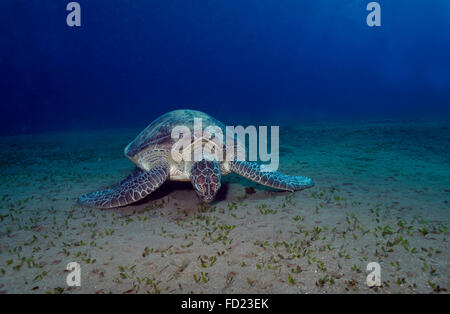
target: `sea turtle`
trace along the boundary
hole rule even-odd
[[[220,149],[226,154],[225,139],[221,142],[212,134],[204,131],[210,126],[225,130],[225,125],[205,113],[193,110],[175,110],[161,116],[155,120],[136,137],[124,150],[125,155],[137,166],[134,172],[121,182],[107,189],[83,195],[77,201],[83,206],[99,208],[111,208],[123,206],[139,201],[160,187],[166,180],[181,181],[191,181],[194,188],[201,200],[208,203],[212,201],[221,185],[221,176],[233,172],[263,185],[282,190],[293,191],[301,190],[313,186],[313,182],[309,177],[287,175],[276,172],[267,172],[261,165],[256,162],[233,159],[222,158],[220,162],[214,156],[206,155],[197,159],[187,158],[180,160],[175,158],[172,149],[179,141],[173,138],[172,130],[176,126],[184,126],[195,134],[188,138],[188,147],[193,148],[195,144],[206,145]],[[238,138],[234,134],[234,148],[236,152],[245,149]],[[201,119],[202,126],[206,129],[198,135],[199,130],[194,127],[194,118]],[[179,151],[181,155],[188,150],[184,146]],[[191,148],[190,152],[196,150]]]

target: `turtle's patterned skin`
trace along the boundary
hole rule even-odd
[[[263,185],[282,190],[286,190],[292,192],[304,189],[304,188],[312,186],[314,184],[310,178],[302,176],[293,176],[287,175],[277,172],[261,172],[261,165],[255,162],[239,161],[235,161],[231,163],[231,170],[236,173],[253,181]]]
[[[103,208],[111,208],[124,206],[135,202],[145,197],[151,193],[164,183],[168,176],[168,166],[164,162],[156,166],[149,171],[145,171],[137,167],[135,171],[122,181],[108,189],[87,194],[84,195],[79,198],[79,203],[85,206]]]
[[[190,181],[198,195],[204,202],[211,202],[214,198],[221,185],[221,176],[233,172],[256,182],[273,188],[290,191],[296,191],[314,186],[313,181],[309,178],[301,176],[293,176],[282,174],[278,172],[267,172],[259,163],[235,160],[228,161],[225,157],[224,161],[218,161],[210,156],[201,156],[199,160],[189,161],[182,160],[178,161],[172,158],[171,150],[176,142],[172,137],[172,131],[175,126],[186,126],[192,133],[192,140],[188,138],[188,145],[195,148],[195,143],[221,149],[226,157],[226,139],[227,133],[223,124],[205,113],[192,110],[175,110],[156,119],[135,138],[125,149],[125,155],[137,166],[136,170],[120,183],[102,191],[86,194],[80,197],[78,201],[82,206],[101,208],[112,208],[124,206],[133,203],[142,199],[162,185],[166,180],[183,181]],[[197,135],[197,131],[194,127],[194,118],[200,118],[202,123],[202,130],[210,126],[216,126],[221,129],[224,137],[224,143],[213,140],[209,133]],[[233,138],[235,152],[244,151],[244,147],[237,138]]]
[[[204,159],[192,165],[191,173],[192,183],[199,197],[203,199],[208,202],[212,201],[214,198],[221,185],[221,178],[220,167],[218,162]]]

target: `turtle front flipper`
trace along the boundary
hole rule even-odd
[[[194,188],[197,194],[201,200],[207,203],[211,202],[214,198],[221,186],[221,176],[220,167],[217,161],[213,160],[202,159],[202,160],[194,163],[191,169],[191,181]]]
[[[277,189],[291,191],[295,191],[302,190],[314,186],[314,182],[310,178],[302,176],[292,176],[273,171],[274,172],[265,172],[261,170],[262,165],[255,162],[239,161],[235,161],[231,163],[231,171],[232,171],[240,175],[260,184]]]
[[[165,182],[168,176],[169,172],[167,164],[161,164],[147,171],[138,168],[124,180],[108,189],[83,195],[78,199],[78,203],[83,206],[105,209],[124,206],[133,203],[142,199],[155,190]]]

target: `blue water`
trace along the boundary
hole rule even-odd
[[[330,1],[273,0],[215,1],[198,0],[152,1],[78,1],[81,6],[82,27],[67,27],[66,22],[68,1],[38,0],[1,0],[0,5],[0,107],[0,132],[5,134],[53,130],[123,127],[132,126],[141,129],[162,113],[178,108],[190,108],[204,111],[228,122],[249,120],[255,123],[290,121],[387,117],[404,118],[431,116],[450,116],[450,2],[441,0],[416,1],[412,0],[380,1],[382,27],[368,27],[366,21],[368,0]]]

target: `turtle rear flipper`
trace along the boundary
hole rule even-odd
[[[277,189],[290,191],[292,192],[305,189],[314,186],[314,182],[310,178],[302,176],[292,176],[273,171],[274,172],[267,172],[261,171],[261,165],[255,162],[239,161],[235,161],[231,163],[231,171],[232,171],[240,175],[260,184]]]
[[[165,182],[169,173],[168,167],[166,163],[162,163],[159,165],[154,167],[148,171],[138,168],[124,180],[108,189],[83,195],[78,199],[78,203],[83,206],[98,208],[104,208],[104,209],[124,206],[133,203],[142,199],[155,190]]]

